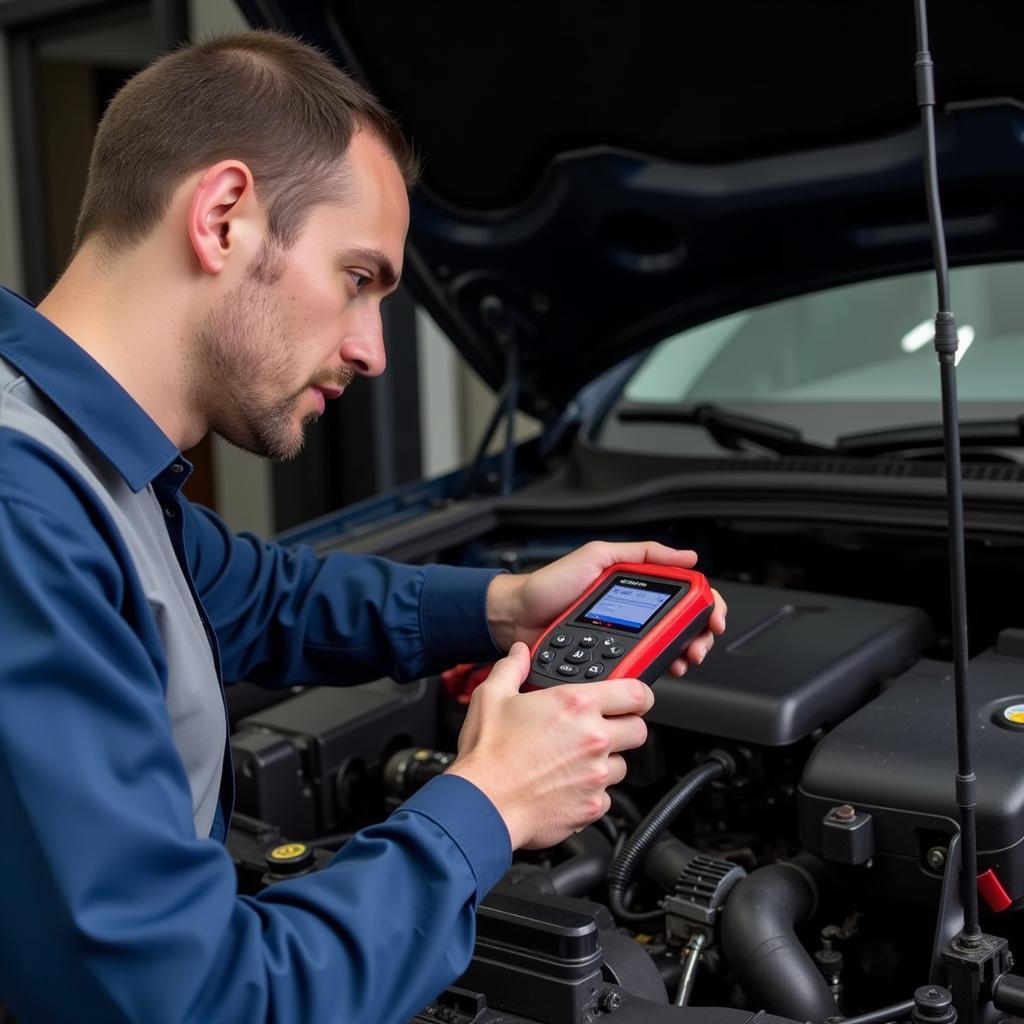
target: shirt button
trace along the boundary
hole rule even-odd
[[[174,511],[168,507],[164,507],[163,510],[166,518],[170,519],[174,518]]]
[[[184,472],[184,466],[180,463],[173,463],[170,468],[171,468],[172,472],[180,474],[180,473]]]

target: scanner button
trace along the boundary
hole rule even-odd
[[[585,648],[589,648],[593,647],[597,644],[598,638],[592,634],[587,634],[580,637],[579,646]]]
[[[554,661],[557,655],[555,651],[550,649],[542,650],[537,657],[537,662],[542,665],[549,665]]]
[[[602,647],[607,648],[619,644],[616,638],[609,636],[605,636],[602,642]]]
[[[558,665],[556,670],[559,675],[567,677],[576,676],[579,672],[579,668],[571,664],[563,663]]]
[[[581,647],[574,650],[566,656],[566,661],[573,664],[580,664],[590,661],[591,656],[589,651]]]
[[[621,657],[625,653],[625,649],[622,645],[613,644],[604,648],[602,654],[603,658],[611,660]]]
[[[584,673],[585,677],[588,679],[595,679],[604,674],[605,666],[599,662],[597,662],[588,666]]]
[[[573,641],[573,636],[570,632],[564,631],[560,631],[551,636],[548,641],[551,647],[558,648],[568,647]]]

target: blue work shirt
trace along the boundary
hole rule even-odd
[[[0,296],[0,579],[0,994],[23,1024],[56,1021],[153,1024],[283,1021],[404,1022],[463,971],[473,950],[476,904],[507,868],[511,855],[508,832],[492,804],[467,781],[449,775],[434,779],[383,823],[363,830],[319,873],[279,883],[255,897],[237,896],[235,868],[221,841],[230,812],[231,784],[220,682],[247,679],[270,685],[358,683],[385,675],[408,680],[458,661],[496,656],[485,613],[485,590],[494,573],[440,566],[416,567],[339,554],[324,558],[231,533],[214,513],[190,504],[179,491],[192,467],[125,390],[72,340],[11,292]],[[210,665],[213,696],[199,693],[205,761],[182,758],[182,736],[196,733],[185,712],[170,707],[174,663],[161,639],[167,608],[155,601],[119,518],[118,493],[154,503],[175,576]],[[107,493],[60,453],[66,436],[110,482]],[[197,771],[218,797],[195,791]]]

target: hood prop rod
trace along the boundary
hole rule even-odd
[[[956,366],[955,358],[959,343],[955,316],[950,310],[948,265],[938,183],[934,114],[935,101],[932,60],[928,48],[925,0],[915,0],[918,51],[915,64],[918,104],[921,109],[925,181],[933,256],[935,260],[939,309],[935,318],[934,344],[940,368],[947,499],[948,530],[958,758],[956,792],[960,815],[962,863],[961,890],[964,907],[964,925],[959,938],[963,945],[975,949],[980,943],[975,815],[976,798],[968,690],[968,650],[965,549]]]
[[[931,242],[936,271],[939,310],[936,315],[934,343],[940,370],[946,479],[958,768],[956,778],[956,798],[959,809],[961,858],[960,895],[963,906],[963,928],[946,946],[941,955],[948,977],[957,1018],[964,1024],[979,1024],[1001,978],[1013,964],[1006,939],[981,933],[979,918],[976,818],[976,777],[973,769],[972,726],[968,684],[968,645],[964,517],[957,392],[956,355],[959,343],[955,318],[950,309],[948,264],[939,192],[934,118],[935,96],[932,59],[928,47],[926,0],[914,0],[917,44],[915,67],[917,102],[921,112],[924,172]]]

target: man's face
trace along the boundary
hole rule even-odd
[[[200,360],[198,385],[212,429],[233,444],[255,453],[277,459],[293,458],[303,446],[305,427],[323,413],[326,401],[338,397],[357,375],[375,376],[385,369],[380,303],[394,290],[401,267],[409,216],[406,188],[398,168],[384,146],[364,131],[354,136],[346,158],[346,197],[344,202],[314,205],[296,242],[286,250],[270,239],[249,267],[245,278],[200,325],[196,342]]]

